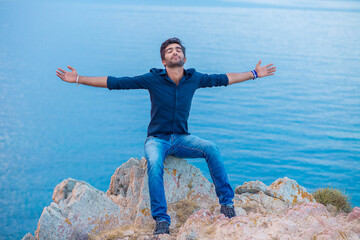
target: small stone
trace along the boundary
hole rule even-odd
[[[136,239],[139,240],[149,240],[150,238],[150,237],[146,235],[144,236],[140,236]]]
[[[131,236],[135,233],[134,232],[133,230],[128,230],[124,232],[123,235],[126,236]]]
[[[267,187],[264,183],[258,180],[256,181],[245,182],[242,186],[235,187],[235,192],[236,194],[251,193],[256,193],[260,191],[261,191],[265,192]]]

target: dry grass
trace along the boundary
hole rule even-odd
[[[175,227],[178,228],[182,226],[184,224],[191,214],[192,214],[197,210],[199,209],[199,205],[195,202],[188,199],[183,199],[176,203],[175,208],[177,213],[178,221]]]
[[[113,240],[126,237],[125,234],[128,231],[133,231],[133,235],[128,235],[129,240],[134,240],[141,236],[152,236],[155,225],[155,221],[154,223],[143,225],[141,227],[136,227],[133,225],[125,225],[112,230],[103,231],[95,235],[93,234],[89,234],[89,240]],[[178,221],[174,229],[171,229],[171,236],[175,236],[178,233],[179,229],[194,212],[200,209],[200,207],[197,202],[193,201],[189,199],[182,199],[173,205],[168,207],[174,208],[172,209],[176,211]]]
[[[209,208],[210,213],[213,214],[214,214],[216,208],[219,207],[219,204],[212,204]]]
[[[351,212],[351,208],[350,199],[347,195],[343,190],[332,187],[329,186],[329,187],[317,189],[314,193],[312,193],[313,196],[317,202],[322,204],[326,206],[326,205],[330,204],[336,207],[337,208],[337,212],[343,212],[347,213]]]
[[[119,238],[123,238],[125,237],[124,233],[127,231],[132,231],[135,233],[129,236],[128,236],[130,240],[135,240],[140,236],[146,235],[150,235],[151,237],[154,228],[154,224],[147,224],[149,225],[144,225],[140,228],[137,228],[132,225],[125,225],[115,229],[101,232],[95,235],[89,235],[89,240],[114,240]]]

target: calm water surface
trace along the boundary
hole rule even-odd
[[[347,1],[346,6],[334,0],[330,9],[318,4],[311,8],[288,4],[261,7],[257,5],[245,5],[234,7],[129,6],[120,4],[42,3],[0,1],[0,219],[1,239],[18,239],[28,232],[34,233],[43,208],[49,205],[54,187],[68,177],[86,181],[105,192],[115,169],[130,158],[143,156],[143,145],[150,116],[150,102],[147,90],[115,91],[65,83],[56,77],[55,70],[59,67],[73,66],[81,76],[132,76],[146,73],[152,67],[162,68],[158,51],[161,41],[176,35],[183,40],[187,49],[187,68],[194,67],[200,72],[213,73],[240,72],[252,70],[260,58],[266,64],[274,61],[278,69],[276,76],[219,88],[199,89],[194,97],[189,122],[189,131],[193,134],[215,141],[220,148],[233,187],[252,180],[260,180],[269,185],[278,178],[288,176],[311,192],[320,187],[331,185],[344,189],[352,198],[353,205],[360,206],[360,81],[359,77],[360,39],[358,28],[360,24],[359,3]],[[204,159],[189,159],[209,180],[210,176]]]

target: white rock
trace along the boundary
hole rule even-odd
[[[23,240],[36,240],[36,239],[31,233],[27,233],[22,239]]]
[[[282,200],[291,206],[294,206],[298,204],[303,203],[315,202],[315,201],[312,195],[307,192],[305,188],[301,186],[294,180],[293,180],[286,177],[278,179],[268,187],[267,188],[265,193],[269,195],[270,196],[278,198]]]
[[[52,202],[49,207],[45,207],[38,223],[38,226],[35,235],[37,239],[82,239],[87,238],[88,233],[96,233],[100,231],[113,228],[126,221],[126,217],[122,213],[122,209],[111,201],[104,193],[83,182],[72,179],[65,180],[56,187],[53,195],[56,202]]]
[[[246,211],[247,212],[255,212],[264,214],[268,213],[272,214],[277,213],[281,213],[285,212],[288,208],[288,205],[283,201],[277,198],[274,198],[267,195],[264,192],[260,191],[259,192],[255,194],[245,193],[240,195],[236,194],[234,200],[234,206],[236,207],[240,207]]]
[[[264,183],[258,180],[256,181],[254,181],[246,182],[242,185],[235,188],[235,192],[236,194],[249,193],[256,193],[260,191],[261,191],[265,192],[267,187]]]
[[[215,191],[214,185],[204,177],[199,169],[189,164],[183,159],[168,156],[164,162],[164,182],[165,194],[168,206],[168,213],[172,219],[172,225],[176,225],[177,221],[177,214],[175,210],[175,204],[179,201],[186,198],[197,203],[200,208],[206,208],[213,204],[218,202]],[[131,220],[134,220],[137,225],[141,225],[153,221],[151,213],[148,184],[147,166],[145,157],[140,160],[132,158],[117,169],[111,179],[110,187],[107,194],[115,203],[125,208]]]
[[[133,230],[128,230],[124,232],[123,235],[126,236],[131,236],[135,233],[134,232]]]

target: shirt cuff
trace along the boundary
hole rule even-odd
[[[228,86],[229,84],[229,79],[227,75],[228,74],[223,74],[225,75],[224,86]]]
[[[110,76],[108,76],[107,79],[107,88],[110,90],[114,89],[114,77]]]

